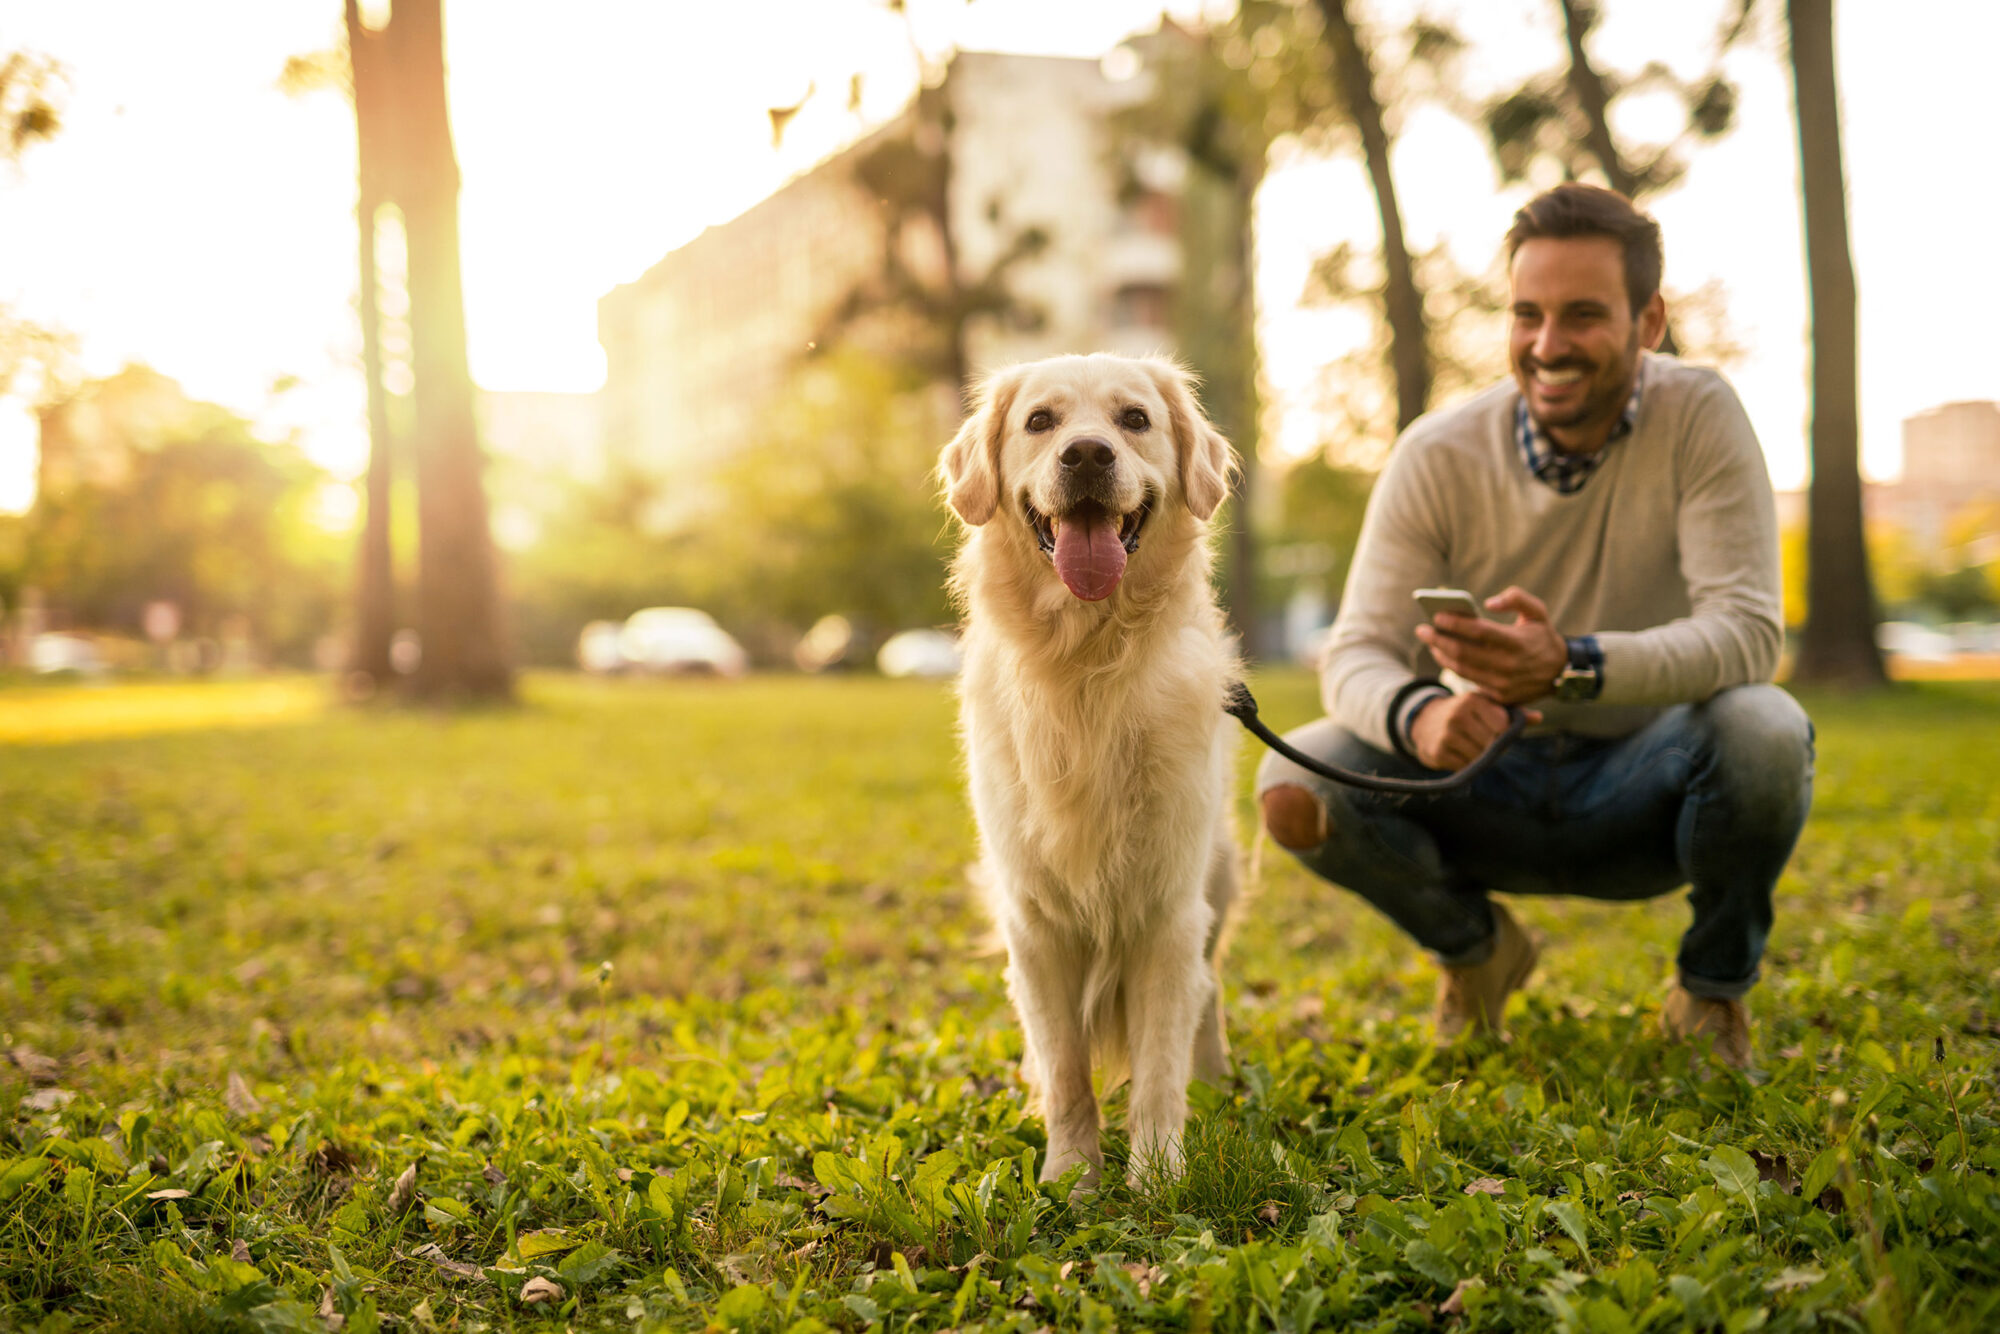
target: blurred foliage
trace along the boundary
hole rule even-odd
[[[1504,182],[1579,180],[1595,174],[1611,187],[1636,200],[1672,188],[1686,174],[1690,147],[1720,138],[1734,128],[1738,91],[1721,69],[1722,57],[1745,35],[1752,15],[1753,0],[1738,0],[1717,34],[1709,66],[1691,78],[1682,77],[1663,61],[1651,61],[1635,74],[1599,68],[1588,55],[1589,38],[1602,20],[1602,8],[1591,0],[1556,0],[1567,48],[1567,59],[1475,109]],[[1610,127],[1621,98],[1635,102],[1652,97],[1667,98],[1680,105],[1683,127],[1665,142],[1620,145]]]
[[[1282,472],[1271,473],[1279,497],[1275,518],[1264,537],[1266,553],[1262,590],[1264,605],[1277,607],[1299,587],[1318,587],[1331,607],[1339,602],[1376,472],[1340,464],[1320,456],[1298,461]]]
[[[18,50],[0,58],[0,161],[16,162],[30,145],[53,137],[61,125],[60,92],[65,79],[62,67],[49,57]]]
[[[1039,305],[1016,296],[1009,285],[1009,271],[1045,251],[1051,237],[1041,225],[1013,226],[984,269],[971,274],[961,262],[949,208],[953,112],[944,86],[921,89],[900,121],[863,151],[854,169],[858,185],[877,199],[883,223],[880,267],[845,295],[810,343],[821,350],[852,346],[906,364],[912,372],[957,387],[965,385],[971,369],[967,346],[967,332],[977,321],[994,320],[1025,329],[1039,328],[1047,316]],[[993,221],[1004,225],[1004,201],[995,200]]]
[[[1867,524],[1868,560],[1883,618],[1926,623],[2000,619],[2000,533],[2000,515],[1993,506],[1973,506],[1947,526],[1942,544],[1923,543],[1901,526],[1878,520]],[[1799,522],[1780,531],[1785,625],[1795,630],[1806,623],[1809,606],[1807,528]]]
[[[602,485],[582,489],[536,544],[513,560],[510,581],[515,623],[526,661],[571,661],[578,630],[592,619],[619,619],[649,605],[692,605],[711,612],[762,661],[785,660],[797,635],[822,615],[839,612],[864,630],[880,633],[951,620],[942,585],[951,541],[929,478],[938,446],[955,424],[956,399],[919,368],[847,347],[802,364],[763,417],[759,435],[721,467],[693,520],[663,533],[652,520],[661,508],[663,484],[633,472],[616,473]]]
[[[51,463],[44,459],[44,484],[12,543],[0,541],[0,586],[38,588],[62,624],[136,635],[147,602],[168,599],[179,606],[183,637],[216,637],[231,617],[246,617],[253,642],[283,662],[307,663],[315,640],[332,627],[345,578],[347,541],[312,521],[326,477],[293,443],[268,443],[255,437],[248,422],[216,405],[188,400],[165,378],[135,366],[109,379],[87,383],[70,401],[47,410],[60,418],[103,424],[80,444],[63,445],[63,480],[49,485]],[[146,410],[126,413],[112,406],[121,390],[146,395]]]

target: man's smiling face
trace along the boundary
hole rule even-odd
[[[1616,239],[1602,235],[1562,238],[1532,238],[1521,243],[1510,264],[1511,314],[1510,364],[1533,420],[1560,449],[1588,452],[1602,445],[1630,393],[1641,348],[1656,345],[1665,326],[1664,305],[1657,292],[1635,316],[1627,293],[1622,247]]]

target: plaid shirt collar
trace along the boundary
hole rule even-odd
[[[1535,477],[1561,494],[1572,494],[1579,490],[1601,463],[1611,444],[1631,434],[1635,427],[1640,406],[1646,362],[1641,357],[1633,388],[1619,419],[1612,429],[1603,447],[1588,454],[1570,454],[1555,449],[1534,424],[1524,396],[1517,399],[1516,420],[1516,439],[1525,465]]]

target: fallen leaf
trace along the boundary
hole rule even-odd
[[[429,1261],[441,1272],[457,1278],[468,1280],[478,1280],[486,1277],[481,1266],[451,1260],[437,1243],[431,1242],[419,1247],[411,1253],[412,1257]]]
[[[1472,1278],[1460,1279],[1449,1296],[1437,1309],[1438,1314],[1447,1315],[1457,1315],[1464,1313],[1463,1297],[1466,1292],[1476,1286],[1483,1286],[1480,1280]]]
[[[323,1320],[336,1316],[336,1307],[332,1287],[322,1289],[322,1294],[317,1313]]]
[[[225,1104],[233,1115],[244,1118],[255,1116],[263,1111],[263,1104],[256,1097],[239,1072],[231,1071],[226,1079]]]
[[[175,1200],[191,1198],[191,1193],[185,1189],[169,1188],[146,1193],[146,1198],[160,1200]]]
[[[523,1304],[535,1304],[547,1301],[561,1301],[565,1294],[560,1285],[546,1278],[538,1276],[530,1279],[521,1289],[520,1297]]]
[[[32,1082],[39,1084],[53,1084],[60,1076],[60,1063],[54,1059],[25,1046],[15,1046],[8,1053],[10,1061],[24,1072]]]
[[[386,1208],[391,1215],[399,1214],[408,1209],[415,1199],[418,1167],[414,1161],[397,1179],[387,1200]]]
[[[1751,1157],[1756,1166],[1760,1179],[1776,1184],[1780,1190],[1788,1194],[1797,1192],[1798,1187],[1785,1156],[1768,1154],[1760,1151],[1752,1151]]]
[[[66,1105],[75,1098],[76,1094],[70,1090],[58,1088],[43,1088],[22,1097],[19,1105],[23,1110],[44,1112],[57,1110]]]
[[[352,1174],[356,1165],[355,1159],[348,1151],[330,1140],[324,1140],[307,1156],[307,1165],[310,1172],[316,1176],[327,1177]]]
[[[1503,1180],[1489,1177],[1481,1177],[1470,1182],[1463,1188],[1466,1195],[1483,1194],[1494,1196],[1501,1196],[1505,1193]]]

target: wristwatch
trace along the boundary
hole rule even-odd
[[[1603,656],[1594,636],[1566,637],[1567,660],[1562,670],[1553,683],[1554,697],[1563,702],[1582,702],[1596,699],[1603,688]]]

